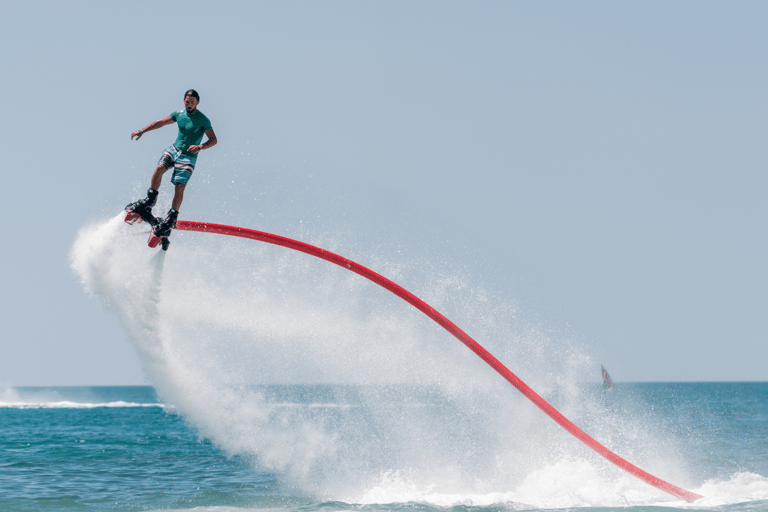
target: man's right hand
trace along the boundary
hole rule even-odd
[[[133,138],[135,137],[137,141],[143,134],[143,131],[141,130],[137,130],[139,131],[136,131],[131,134],[131,140],[135,139]]]

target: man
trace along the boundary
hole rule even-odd
[[[217,140],[209,119],[197,109],[200,99],[198,93],[191,88],[184,95],[185,110],[174,112],[169,116],[151,123],[146,128],[131,133],[131,140],[140,138],[144,133],[177,122],[179,132],[175,143],[164,151],[153,174],[146,198],[130,204],[126,207],[126,211],[134,212],[152,225],[154,234],[159,237],[167,237],[175,227],[186,185],[194,169],[198,153],[215,145]],[[174,170],[171,181],[176,187],[172,206],[164,220],[160,221],[152,215],[151,211],[156,202],[163,174],[172,167]],[[209,138],[201,144],[203,133]]]

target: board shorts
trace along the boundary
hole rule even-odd
[[[197,155],[188,155],[184,154],[172,145],[165,150],[159,159],[158,164],[168,169],[174,170],[171,180],[174,184],[186,185],[192,174],[197,159]]]

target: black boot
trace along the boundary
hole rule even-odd
[[[167,217],[161,221],[153,227],[153,232],[155,236],[162,237],[167,237],[171,234],[171,230],[175,228],[178,215],[179,212],[171,208],[168,213]]]
[[[158,196],[158,191],[151,189],[149,189],[147,193],[147,198],[137,201],[126,206],[125,211],[132,212],[138,215],[145,221],[154,226],[159,221],[152,215],[152,208],[155,204]]]

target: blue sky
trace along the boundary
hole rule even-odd
[[[3,263],[1,384],[11,385],[143,384],[141,366],[119,323],[86,294],[69,268],[68,253],[80,227],[112,216],[146,190],[155,160],[176,135],[174,126],[147,134],[137,143],[129,133],[182,107],[182,93],[191,86],[201,92],[200,110],[210,116],[220,144],[202,154],[180,218],[236,224],[312,241],[331,235],[352,253],[410,254],[452,264],[502,296],[519,302],[527,313],[581,345],[619,381],[767,380],[765,185],[767,6],[761,2],[229,2],[223,5],[174,1],[121,3],[55,2],[4,5],[0,26],[3,112],[2,135],[6,242]]]

